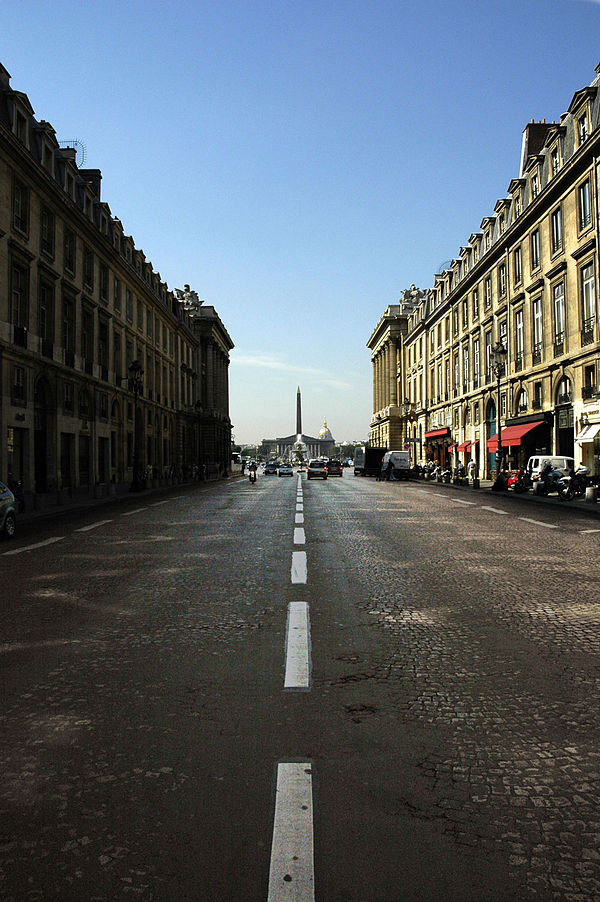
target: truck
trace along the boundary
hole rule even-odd
[[[372,447],[367,445],[356,448],[354,459],[354,476],[379,475],[381,471],[382,462],[387,449],[383,448]]]
[[[411,460],[409,451],[399,451],[387,451],[384,456],[383,463],[383,470],[385,474],[390,460],[393,467],[392,474],[392,478],[400,480],[409,480],[411,469]]]

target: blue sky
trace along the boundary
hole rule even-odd
[[[441,263],[453,258],[518,173],[522,130],[530,119],[558,120],[576,90],[590,83],[600,56],[600,3],[589,0],[501,0],[494,2],[335,0],[247,0],[170,0],[82,2],[0,0],[0,60],[12,75],[12,86],[28,95],[37,116],[52,123],[60,140],[78,139],[87,145],[86,166],[103,170],[103,198],[172,288],[189,283],[206,303],[215,305],[235,344],[230,371],[231,415],[237,442],[289,434],[295,427],[296,386],[302,389],[304,431],[316,435],[325,417],[336,440],[366,439],[371,412],[371,367],[366,341],[382,313],[412,283],[428,289]]]

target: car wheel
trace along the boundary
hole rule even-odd
[[[4,527],[4,533],[7,538],[11,538],[15,535],[16,529],[16,519],[13,513],[8,513],[5,520]]]

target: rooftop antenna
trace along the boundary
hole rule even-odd
[[[74,148],[77,155],[77,163],[78,167],[84,167],[87,157],[87,149],[85,143],[79,139],[73,139],[66,141],[60,141],[58,145],[62,148]]]

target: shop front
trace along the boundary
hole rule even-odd
[[[424,433],[425,443],[425,455],[427,460],[443,467],[450,465],[450,448],[455,444],[450,437],[450,428],[441,428]]]
[[[507,425],[501,430],[501,444],[504,467],[509,470],[517,469],[526,466],[528,458],[536,453],[548,453],[551,447],[550,434],[551,427],[547,421],[538,417],[537,419],[524,418],[507,421]],[[489,460],[488,465],[491,470],[495,468],[498,449],[498,437],[497,433],[487,440],[486,445]]]

